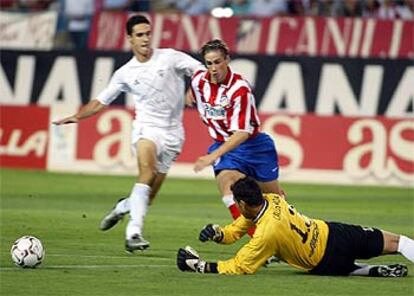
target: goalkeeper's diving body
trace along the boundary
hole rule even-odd
[[[276,194],[263,194],[255,180],[249,177],[245,177],[235,182],[231,188],[236,203],[242,215],[231,224],[224,227],[208,224],[201,230],[199,238],[202,242],[213,241],[223,244],[230,244],[241,238],[251,226],[256,225],[256,231],[251,240],[240,249],[234,258],[228,260],[215,262],[206,262],[200,258],[196,251],[189,247],[179,249],[177,256],[177,265],[180,270],[204,273],[237,274],[252,274],[265,264],[266,260],[274,255],[292,266],[317,275],[355,275],[381,277],[405,277],[408,272],[407,266],[403,264],[381,265],[360,264],[354,260],[366,259],[389,254],[401,254],[410,261],[414,263],[414,240],[402,235],[393,234],[379,229],[348,224],[311,219],[301,214],[283,198]]]

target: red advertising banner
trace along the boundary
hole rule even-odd
[[[414,21],[392,20],[383,20],[372,18],[341,18],[319,17],[294,17],[248,18],[234,17],[226,19],[218,19],[208,15],[192,16],[177,14],[151,14],[147,16],[151,19],[153,26],[153,47],[170,47],[189,52],[197,52],[205,42],[213,38],[220,38],[226,41],[231,51],[240,54],[264,54],[269,55],[349,57],[374,58],[414,58]],[[127,13],[118,13],[104,12],[95,15],[89,42],[90,48],[104,50],[129,50],[129,45],[125,36],[125,24],[128,17]]]
[[[362,118],[335,116],[324,116],[304,115],[298,116],[262,114],[262,126],[265,131],[273,136],[279,149],[281,167],[299,169],[338,170],[357,175],[368,173],[380,178],[393,175],[402,180],[414,180],[414,123],[414,119],[392,119],[381,117],[370,117]]]
[[[29,106],[0,106],[0,167],[27,168],[45,169],[48,150],[49,120],[49,108],[45,107]]]
[[[414,181],[414,118],[355,117],[277,114],[273,113],[265,114],[261,113],[262,131],[267,133],[275,140],[280,160],[280,179],[286,181],[349,184],[367,184],[405,186],[413,187]],[[97,115],[81,122],[77,125],[50,126],[50,117],[48,108],[33,106],[1,106],[0,147],[0,167],[19,167],[78,172],[113,174],[136,174],[136,160],[131,150],[130,140],[133,112],[124,108],[109,108]],[[208,169],[199,174],[195,174],[192,169],[196,159],[206,153],[208,147],[212,142],[196,111],[192,108],[185,111],[184,121],[186,132],[186,140],[183,151],[172,168],[171,175],[190,177],[213,176]]]
[[[357,183],[365,178],[373,177],[380,183],[386,184],[391,178],[402,184],[411,184],[414,180],[414,126],[414,119],[391,119],[383,117],[352,117],[303,115],[261,114],[262,129],[274,138],[279,153],[281,169],[281,175],[305,172],[337,172],[341,176],[345,176]],[[130,153],[129,137],[131,132],[130,128],[133,117],[131,112],[120,109],[109,109],[99,116],[81,123],[78,130],[78,140],[77,159],[85,160],[102,161],[102,167],[121,165],[135,167],[135,159]],[[205,154],[211,142],[206,129],[201,122],[196,110],[186,110],[185,115],[186,141],[182,155],[177,159],[177,164],[187,163],[192,165],[198,157]]]

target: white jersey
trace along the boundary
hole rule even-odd
[[[154,49],[152,56],[147,62],[141,63],[134,57],[114,73],[109,84],[96,98],[103,104],[108,105],[117,98],[121,92],[127,92],[134,95],[135,111],[135,119],[134,126],[147,126],[171,129],[182,128],[182,119],[185,100],[185,85],[184,76],[191,76],[197,69],[201,67],[201,63],[184,53],[173,49]]]

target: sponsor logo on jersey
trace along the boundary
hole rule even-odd
[[[205,114],[206,118],[216,120],[222,120],[226,118],[226,113],[224,107],[220,106],[211,106],[210,104],[206,103],[204,106]]]

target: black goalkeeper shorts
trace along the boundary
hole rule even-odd
[[[329,228],[329,232],[327,246],[321,262],[309,273],[321,275],[348,275],[355,270],[359,268],[355,263],[355,259],[367,259],[381,255],[383,250],[384,241],[382,232],[378,229],[333,222],[327,222]]]

